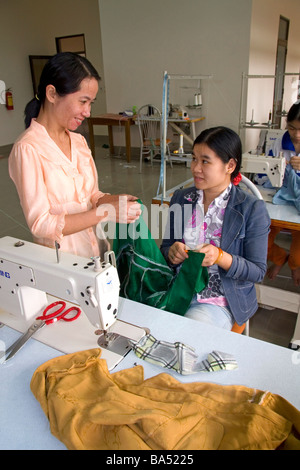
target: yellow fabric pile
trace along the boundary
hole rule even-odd
[[[52,433],[70,449],[133,450],[162,450],[233,449],[300,449],[300,412],[280,396],[241,386],[227,386],[208,383],[181,383],[166,372],[144,381],[143,366],[138,366],[118,372],[110,373],[107,368],[106,361],[101,359],[101,349],[93,349],[55,358],[40,366],[34,373],[31,383],[31,389],[49,420]]]

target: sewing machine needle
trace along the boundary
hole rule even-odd
[[[60,260],[59,259],[59,251],[60,245],[55,241],[56,254],[57,262],[58,264]]]

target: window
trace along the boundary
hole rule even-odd
[[[284,77],[286,65],[286,59],[288,42],[289,28],[289,20],[281,16],[280,18],[278,36],[277,48],[276,65],[275,76],[276,74],[274,90],[273,111],[273,122],[276,123],[276,127],[280,128],[282,112],[283,110],[284,81]]]
[[[56,44],[57,52],[73,52],[85,56],[86,52],[85,45],[85,38],[84,34],[78,34],[80,35],[76,35],[60,37],[55,38]]]

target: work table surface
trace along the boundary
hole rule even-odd
[[[110,372],[133,367],[136,363],[144,366],[145,379],[163,372],[171,374],[180,382],[210,382],[225,385],[241,385],[271,392],[282,396],[300,410],[300,352],[285,348],[210,326],[134,302],[120,298],[120,319],[144,327],[148,327],[153,335],[158,339],[171,342],[180,341],[195,348],[199,360],[205,359],[211,351],[216,350],[231,354],[236,358],[239,368],[235,370],[206,373],[183,376],[140,360],[132,351]],[[65,449],[64,445],[51,434],[48,421],[41,408],[30,389],[30,381],[35,370],[44,362],[65,353],[54,347],[32,338],[17,354],[12,360],[0,365],[0,449]],[[69,338],[88,337],[82,342],[84,350],[87,343],[97,348],[96,338],[89,324],[86,331],[77,320],[69,324]],[[0,329],[0,349],[10,346],[21,334],[17,329],[4,325]],[[6,317],[4,312],[0,310],[0,320]],[[59,322],[54,326],[64,328],[63,322]],[[51,325],[41,330],[47,330],[51,332]],[[89,322],[84,315],[83,322]],[[55,345],[55,338],[51,343]]]

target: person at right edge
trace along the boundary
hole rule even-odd
[[[283,188],[287,186],[289,177],[294,176],[298,181],[298,186],[300,186],[300,100],[298,100],[290,109],[287,115],[287,130],[282,137],[275,140],[270,152],[271,155],[278,156],[282,151],[287,163],[283,184]],[[294,230],[290,230],[291,236],[291,242],[289,255],[284,248],[274,242],[281,229],[280,227],[272,227],[269,235],[268,254],[268,259],[272,264],[267,271],[267,277],[273,281],[287,262],[291,272],[295,286],[300,287],[300,231]],[[296,172],[296,176],[291,174],[291,172]]]

